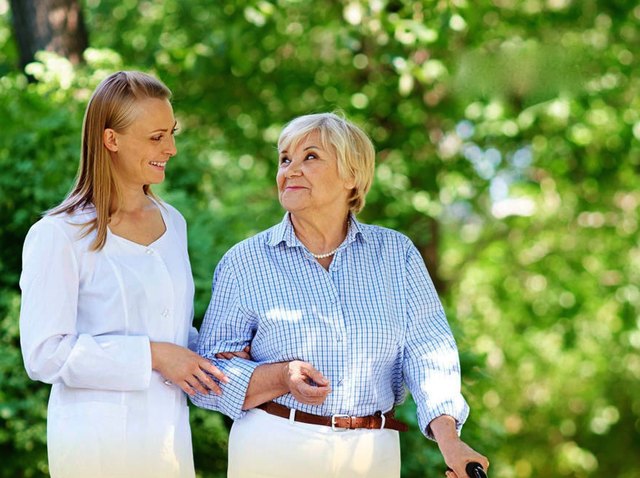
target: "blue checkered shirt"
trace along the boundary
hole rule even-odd
[[[219,411],[236,420],[244,415],[242,408],[251,374],[259,364],[298,360],[309,362],[330,381],[332,390],[322,405],[304,405],[289,393],[274,400],[288,407],[323,416],[338,414],[364,416],[387,411],[404,400],[407,386],[417,404],[419,427],[428,437],[427,424],[439,415],[450,415],[456,419],[459,431],[468,414],[468,407],[460,392],[460,370],[457,349],[440,301],[419,252],[407,237],[393,230],[360,223],[352,216],[348,233],[326,271],[298,239],[287,213],[281,223],[231,248],[220,261],[214,273],[211,300],[200,331],[198,352],[226,373],[231,382],[222,385],[222,396],[198,394],[191,399],[198,406]],[[214,358],[217,352],[242,350],[249,343],[253,361],[236,358],[228,360]]]

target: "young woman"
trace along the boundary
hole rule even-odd
[[[198,335],[192,325],[194,289],[187,249],[186,224],[179,212],[153,195],[149,186],[162,182],[171,159],[176,153],[174,134],[176,127],[168,88],[155,78],[139,72],[121,71],[106,78],[94,91],[84,117],[81,160],[76,184],[67,198],[31,227],[24,245],[22,274],[21,342],[26,370],[32,379],[53,384],[49,402],[47,432],[50,473],[52,477],[195,477],[187,405],[184,394],[220,392],[208,373],[225,383],[225,375],[187,347],[194,346]]]

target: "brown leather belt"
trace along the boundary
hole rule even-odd
[[[378,412],[373,415],[361,417],[356,417],[342,414],[338,414],[330,416],[321,416],[307,413],[299,410],[295,410],[293,420],[298,422],[310,424],[328,426],[335,430],[339,429],[343,430],[350,429],[390,429],[403,432],[408,430],[408,426],[404,423],[394,417],[394,409],[384,414]],[[292,409],[271,401],[262,404],[257,407],[265,411],[270,414],[283,418],[289,419],[291,414]]]

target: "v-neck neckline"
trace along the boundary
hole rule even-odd
[[[150,197],[148,198],[155,204],[159,211],[164,225],[164,231],[160,236],[150,243],[146,245],[126,238],[113,232],[108,225],[107,228],[108,234],[117,239],[129,244],[145,249],[151,248],[164,238],[168,233],[168,222],[162,207],[157,201]]]

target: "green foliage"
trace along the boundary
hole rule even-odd
[[[637,75],[640,46],[640,8],[633,2],[552,0],[452,2],[374,1],[329,2],[302,0],[215,2],[208,0],[149,2],[87,0],[85,8],[93,48],[85,53],[87,64],[75,69],[59,58],[43,55],[29,70],[40,82],[32,85],[12,66],[17,56],[8,29],[7,3],[0,0],[0,221],[0,327],[2,331],[0,370],[0,448],[6,467],[0,476],[38,476],[46,472],[44,425],[46,388],[30,382],[21,370],[17,330],[19,257],[24,234],[40,213],[58,202],[70,187],[77,163],[82,112],[93,86],[109,72],[122,67],[153,71],[172,88],[179,125],[178,154],[171,162],[159,194],[181,210],[189,223],[190,253],[197,288],[196,318],[201,317],[207,304],[213,267],[229,246],[281,219],[275,192],[275,141],[282,126],[297,114],[340,109],[370,132],[378,151],[376,178],[361,219],[399,229],[411,236],[426,257],[462,351],[463,389],[473,411],[462,436],[491,459],[494,478],[635,476],[640,468],[640,402],[635,392],[640,378],[640,253],[638,233],[640,138],[640,82]],[[227,423],[217,414],[192,410],[196,463],[201,477],[225,476]],[[442,476],[443,464],[436,447],[419,433],[410,401],[398,413],[415,426],[402,437],[404,476]]]

